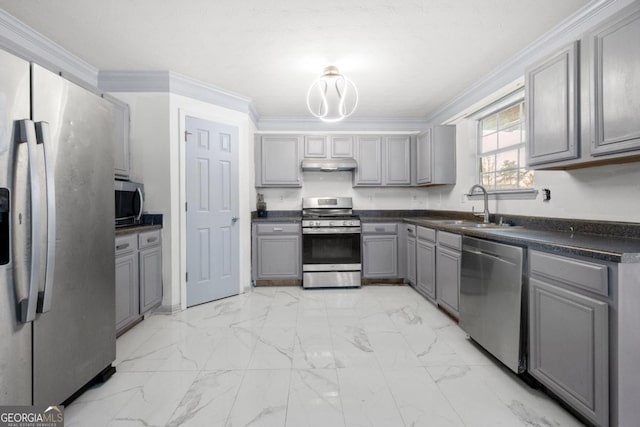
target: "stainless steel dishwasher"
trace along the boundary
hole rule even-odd
[[[463,236],[460,296],[460,326],[476,342],[516,373],[521,373],[526,369],[525,350],[526,335],[524,331],[526,310],[523,299],[523,270],[524,248]]]

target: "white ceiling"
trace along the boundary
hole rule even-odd
[[[354,118],[424,118],[503,62],[586,4],[586,0],[270,0],[0,0],[0,7],[100,70],[170,70],[251,98],[260,116],[307,116],[305,97],[308,86],[327,65],[336,65],[357,84],[360,94],[360,104]]]

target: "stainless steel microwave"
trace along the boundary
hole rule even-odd
[[[115,180],[115,227],[121,227],[140,224],[141,222],[144,205],[144,188],[143,184],[127,181],[123,181]]]

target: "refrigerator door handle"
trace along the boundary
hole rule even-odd
[[[51,140],[49,130],[49,123],[45,122],[36,122],[36,130],[37,142],[43,146],[45,165],[46,189],[47,215],[47,232],[46,236],[47,244],[46,268],[45,272],[44,289],[38,296],[38,303],[37,312],[44,313],[50,310],[52,299],[54,280],[54,273],[56,253],[55,245],[56,243],[56,229],[55,170],[53,155],[54,150],[51,144]]]
[[[38,297],[40,272],[40,247],[41,225],[36,216],[41,212],[40,195],[40,168],[39,163],[36,158],[37,154],[37,143],[34,123],[30,120],[21,120],[19,123],[19,143],[27,143],[28,170],[30,185],[31,218],[30,222],[31,228],[31,260],[27,298],[23,299],[19,302],[20,322],[27,323],[35,320]]]

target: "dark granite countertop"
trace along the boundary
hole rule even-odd
[[[476,229],[463,228],[459,226],[435,222],[433,217],[421,218],[403,218],[402,220],[409,223],[468,236],[493,240],[499,242],[524,246],[533,249],[556,253],[562,255],[577,255],[610,262],[621,263],[640,263],[640,239],[620,236],[602,235],[579,232],[573,232],[545,229],[537,229],[521,226],[498,228]]]
[[[261,222],[274,223],[299,223],[303,220],[301,216],[271,216],[267,217],[260,217],[252,218],[252,222],[261,223]]]
[[[137,225],[124,227],[120,228],[116,228],[115,232],[115,236],[119,236],[141,232],[149,231],[157,229],[162,229],[162,225],[154,224],[156,225],[150,225],[140,224],[142,225]]]

